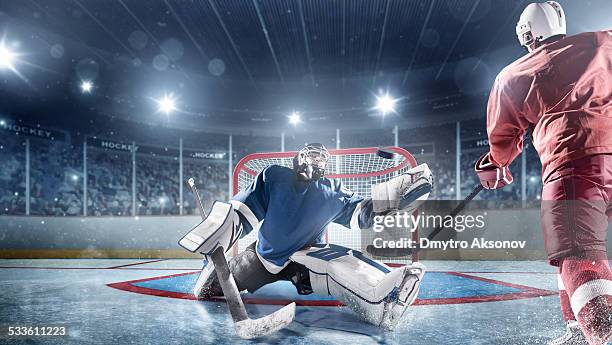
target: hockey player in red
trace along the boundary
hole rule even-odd
[[[491,150],[477,161],[475,169],[485,189],[496,189],[512,182],[509,165],[523,149],[523,136],[532,127],[533,142],[542,163],[543,190],[542,195],[541,225],[547,254],[551,264],[558,267],[562,314],[567,322],[566,335],[548,344],[605,344],[612,339],[612,272],[608,264],[606,249],[606,232],[612,212],[612,31],[588,32],[566,37],[565,13],[556,1],[529,4],[522,14],[516,28],[518,39],[528,52],[500,72],[491,91],[487,111],[487,130]]]

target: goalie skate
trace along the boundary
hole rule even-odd
[[[405,267],[404,277],[400,285],[389,295],[388,300],[385,304],[381,323],[381,327],[390,330],[394,330],[407,308],[414,303],[419,291],[421,281],[425,271],[425,269],[423,265],[419,263],[414,263]]]

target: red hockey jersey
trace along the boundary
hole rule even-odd
[[[500,167],[509,165],[523,149],[523,136],[529,128],[533,127],[533,141],[542,163],[543,181],[547,180],[556,169],[565,163],[588,155],[612,152],[612,31],[606,31],[581,33],[542,46],[512,63],[499,73],[490,94],[487,111],[487,127],[492,162]]]

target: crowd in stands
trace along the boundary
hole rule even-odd
[[[88,150],[88,178],[87,183],[88,203],[87,207],[88,215],[99,216],[115,215],[119,216],[124,215],[132,215],[131,210],[132,167],[131,160],[131,155],[128,153],[97,150]]]
[[[456,182],[455,184],[456,179],[454,165],[454,155],[451,157],[448,154],[446,159],[436,159],[432,156],[422,157],[417,157],[418,163],[427,163],[435,177],[433,193],[430,196],[431,199],[440,200],[454,200],[456,195]]]
[[[83,190],[82,175],[82,150],[80,145],[76,147],[65,142],[30,139],[31,162],[30,167],[31,181],[30,202],[31,214],[36,215],[69,216],[81,215],[83,210],[82,201]]]
[[[249,154],[260,152],[277,152],[281,151],[281,137],[262,136],[250,135],[234,135],[233,138],[232,146],[234,157],[234,165],[243,157]],[[292,150],[291,146],[286,146],[288,150]]]
[[[136,199],[137,215],[166,215],[179,213],[180,202],[179,159],[178,157],[166,158],[168,157],[157,157],[150,155],[137,155],[136,160]],[[131,205],[131,201],[127,205]]]
[[[170,158],[136,154],[136,215],[178,215],[180,211],[180,188],[183,188],[183,214],[192,214],[196,212],[196,203],[187,185],[179,182],[180,168],[178,157]],[[111,215],[115,216],[132,215],[132,167],[130,154],[102,152],[92,154],[93,167],[88,172],[88,199],[90,203],[89,212],[93,215]],[[205,208],[209,208],[214,200],[227,200],[227,187],[228,183],[227,164],[206,162],[201,160],[184,159],[183,168],[184,180],[193,177],[199,187]]]
[[[25,146],[23,140],[19,137],[8,135],[2,135],[0,138],[0,159],[2,163],[0,170],[0,214],[10,214],[19,215],[25,213],[25,156]]]
[[[376,147],[393,145],[394,140],[394,136],[391,128],[386,128],[384,129],[352,130],[341,131],[340,136],[341,136],[340,145],[345,148],[362,147]],[[334,147],[335,149],[335,132],[334,134]]]
[[[87,153],[87,216],[135,216],[178,215],[180,208],[180,192],[183,188],[183,214],[195,214],[197,210],[195,201],[188,186],[179,180],[179,158],[136,153],[135,204],[133,200],[132,153],[91,147]],[[30,138],[30,214],[54,216],[83,216],[83,138],[69,138],[64,141]],[[399,145],[407,148],[419,143],[432,143],[433,151],[413,153],[418,161],[429,163],[435,177],[435,188],[430,198],[440,200],[456,200],[456,187],[455,124],[426,128],[403,129],[399,131]],[[3,133],[0,137],[0,158],[3,163],[0,169],[0,215],[23,215],[26,208],[26,136]],[[200,189],[205,208],[209,209],[215,200],[228,200],[230,175],[227,160],[196,159],[185,157],[183,161],[183,181],[193,176]],[[254,152],[281,151],[280,136],[233,135],[233,164],[246,155]],[[392,146],[394,135],[392,128],[355,131],[342,130],[340,147]],[[501,190],[481,193],[477,199],[494,201],[498,204],[515,205],[522,200],[521,175],[521,161],[520,157],[510,166],[516,182]],[[540,164],[539,159],[528,138],[526,142],[526,200],[536,203],[541,192]],[[461,197],[465,197],[479,183],[472,169],[476,159],[486,151],[486,147],[462,149],[460,160]],[[323,132],[311,135],[304,133],[285,133],[285,148],[293,151],[307,142],[322,142],[331,148],[336,148],[336,132]],[[209,150],[217,150],[229,142],[228,136],[212,135],[208,146],[206,134],[192,137],[189,146]],[[482,121],[462,121],[461,138],[487,137]]]
[[[229,200],[228,192],[229,194],[228,186],[229,182],[228,167],[226,162],[202,164],[202,161],[190,160],[185,160],[184,165],[184,179],[193,178],[199,190],[200,195],[203,200],[203,205],[205,210],[209,210],[215,200]],[[196,202],[190,188],[184,184],[184,193],[183,210],[184,214],[194,214],[198,213]]]

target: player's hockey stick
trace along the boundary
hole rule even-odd
[[[233,320],[235,329],[239,337],[246,339],[250,339],[267,335],[277,331],[289,325],[294,319],[296,306],[294,302],[284,307],[269,315],[256,319],[250,319],[248,316],[238,289],[225,257],[225,251],[223,247],[219,246],[212,254],[208,256],[212,262]],[[201,199],[193,178],[189,178],[188,182],[201,214],[203,220],[206,216]]]
[[[400,257],[409,256],[421,250],[418,245],[414,248],[377,248],[372,245],[368,245],[365,250],[370,254],[374,256],[389,257]],[[464,209],[468,202],[478,195],[484,188],[481,184],[478,184],[469,195],[456,206],[449,214],[450,217],[454,217],[458,214]],[[427,237],[428,240],[431,240],[437,236],[445,227],[441,225],[441,226],[435,228]]]

